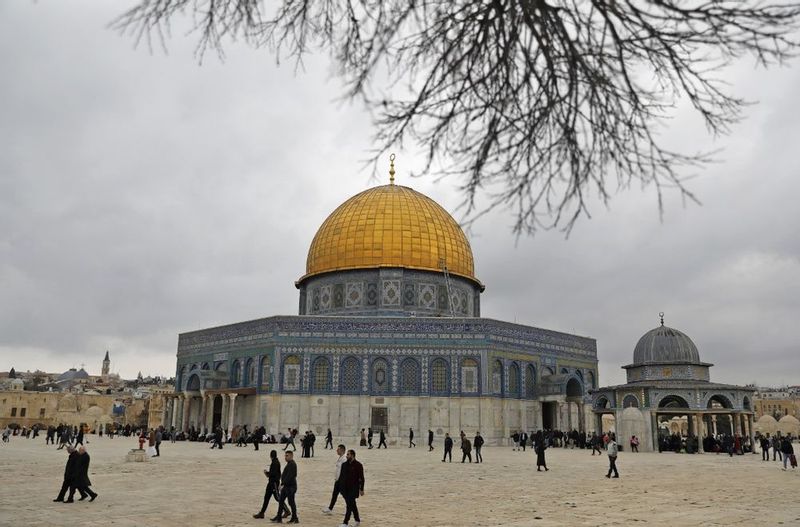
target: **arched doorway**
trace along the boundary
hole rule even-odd
[[[689,453],[697,451],[696,438],[697,434],[692,429],[689,417],[689,404],[683,397],[673,394],[662,398],[659,402],[656,417],[657,432],[656,437],[659,452],[669,451],[678,453],[685,450]]]
[[[612,404],[607,396],[601,396],[595,400],[593,409],[597,420],[594,431],[600,435],[601,435],[607,432],[616,432],[616,419]]]
[[[212,430],[214,430],[221,425],[222,419],[222,411],[223,403],[221,395],[215,395],[213,399],[212,412]]]

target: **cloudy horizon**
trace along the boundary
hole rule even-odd
[[[178,333],[268,316],[297,314],[295,280],[304,274],[306,250],[326,216],[353,194],[380,183],[361,167],[372,145],[370,117],[359,104],[340,103],[341,87],[324,56],[309,57],[300,73],[289,64],[276,65],[270,52],[229,43],[224,62],[208,55],[201,67],[193,55],[196,39],[176,27],[166,53],[139,47],[106,27],[123,6],[88,0],[66,4],[50,1],[0,4],[0,140],[0,369],[61,371],[82,365],[96,375],[108,349],[114,371],[129,379],[137,374],[173,376]],[[480,310],[487,317],[596,338],[601,385],[621,384],[638,338],[658,324],[658,312],[665,312],[665,323],[692,337],[715,382],[769,385],[800,384],[800,351],[792,336],[800,306],[800,215],[796,152],[800,128],[800,58],[783,68],[763,70],[742,59],[725,74],[735,94],[757,102],[727,137],[713,138],[685,108],[679,108],[663,137],[685,151],[720,149],[716,162],[686,183],[703,204],[683,203],[676,191],[666,190],[664,220],[660,219],[654,187],[621,189],[606,207],[596,199],[590,205],[591,219],[581,218],[568,238],[556,230],[517,239],[512,232],[512,212],[499,210],[484,217],[468,230],[478,278],[487,285]],[[397,180],[435,199],[458,219],[459,180],[408,177],[422,160],[421,149],[411,144],[397,148]]]

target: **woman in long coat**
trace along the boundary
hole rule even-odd
[[[537,471],[541,471],[541,467],[544,467],[545,471],[549,470],[546,465],[545,456],[545,452],[546,448],[545,441],[543,435],[540,431],[538,434],[537,432],[536,443],[537,465]]]

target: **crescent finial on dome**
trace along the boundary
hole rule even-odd
[[[393,153],[389,155],[390,165],[389,173],[390,177],[390,184],[394,186],[394,181],[395,171],[394,166],[395,154]]]

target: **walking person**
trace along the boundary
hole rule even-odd
[[[332,437],[332,432],[330,428],[327,429],[326,438],[325,449],[329,449],[329,445],[332,450],[333,448]]]
[[[64,477],[61,489],[58,494],[57,498],[52,501],[56,502],[64,502],[64,498],[67,492],[70,488],[74,488],[74,484],[76,477],[76,467],[78,454],[75,449],[71,447],[67,447],[68,457],[65,466]],[[81,490],[81,496],[84,497],[85,493]],[[71,493],[75,493],[73,489]],[[75,500],[67,502],[73,502]]]
[[[364,487],[365,481],[363,467],[361,463],[356,460],[356,453],[353,449],[347,451],[347,461],[342,467],[342,471],[340,477],[340,487],[346,503],[346,510],[342,527],[347,527],[352,513],[356,527],[360,526],[360,518],[356,500],[360,497],[364,495]]]
[[[769,453],[770,443],[769,436],[764,436],[762,435],[760,439],[760,446],[762,450],[762,461],[769,461]]]
[[[347,462],[346,451],[345,445],[341,444],[335,449],[338,456],[335,468],[335,476],[333,490],[331,500],[329,506],[321,511],[325,514],[331,514],[337,500],[339,494],[341,494],[341,490],[339,481],[340,479],[342,466]]]
[[[468,457],[470,463],[472,463],[472,457],[471,453],[472,449],[472,444],[469,439],[465,436],[463,436],[461,445],[462,453],[462,462],[463,464]]]
[[[614,474],[613,478],[619,478],[619,476],[616,465],[616,461],[618,453],[618,446],[615,439],[615,434],[611,433],[609,436],[609,440],[607,446],[607,452],[609,460],[609,469],[606,475],[607,478],[611,478],[612,471]]]
[[[365,431],[365,430],[363,427],[360,432],[360,439],[359,446],[367,446]]]
[[[541,471],[542,466],[546,472],[549,470],[546,465],[545,455],[545,451],[547,447],[545,439],[543,435],[539,432],[536,437],[535,444],[535,451],[537,455],[537,471]]]
[[[177,433],[174,426],[171,426],[170,429],[170,441],[171,443],[175,443],[176,441],[176,437]],[[113,437],[113,434],[112,436],[109,437]]]
[[[445,462],[445,459],[449,457],[449,462],[452,462],[452,455],[453,441],[451,437],[450,439],[449,433],[446,433],[444,443],[444,453],[443,457],[442,462]]]
[[[484,443],[484,440],[481,435],[479,431],[477,431],[473,443],[475,450],[475,463],[482,463],[483,459],[482,460],[481,450]]]
[[[296,433],[296,429],[294,430],[290,428],[291,429],[287,429],[288,431],[287,441],[283,451],[287,451],[288,446],[292,446],[293,450],[292,452],[296,451],[296,447],[294,441]]]
[[[160,445],[162,441],[163,437],[162,432],[162,427],[160,426],[156,429],[155,434],[155,450],[156,452],[155,457],[160,457]]]
[[[373,444],[372,444],[374,432],[370,426],[368,429],[368,448],[371,449],[373,448]]]
[[[528,440],[528,435],[526,432],[522,431],[520,434],[519,441],[520,446],[523,452],[525,453]]]
[[[433,451],[434,450],[433,446],[434,434],[432,430],[428,430],[428,441],[429,451]]]
[[[409,448],[415,447],[417,445],[413,442],[414,436],[413,427],[412,429],[410,426],[409,431]]]
[[[781,451],[783,459],[783,466],[782,470],[787,470],[787,462],[791,461],[791,467],[794,469],[797,465],[792,444],[790,438],[787,436],[783,436],[781,443]]]
[[[782,461],[782,454],[780,449],[781,443],[780,439],[777,435],[772,437],[772,441],[773,457],[773,461],[777,460],[776,459],[776,455]]]
[[[73,487],[71,487],[67,502],[72,502],[75,490],[78,490],[81,495],[80,501],[84,500],[88,494],[90,497],[90,502],[94,501],[99,495],[89,488],[92,484],[88,476],[88,472],[90,461],[90,456],[83,445],[78,450],[78,455],[75,466],[76,474]]]
[[[286,502],[291,510],[291,517],[288,523],[299,523],[295,499],[295,495],[297,491],[297,466],[293,458],[293,450],[284,452],[286,464],[281,477],[280,498],[278,511],[276,516],[270,520],[275,523],[282,523],[282,519],[288,510]]]
[[[598,455],[602,454],[600,447],[601,440],[599,436],[595,433],[594,432],[590,440],[590,444],[592,448],[592,456],[594,456],[596,451]]]
[[[280,479],[281,473],[280,464],[278,459],[276,450],[271,450],[269,455],[271,460],[269,468],[263,471],[268,480],[263,501],[262,506],[259,512],[253,515],[254,518],[260,519],[265,517],[264,515],[267,509],[270,499],[274,497],[276,503],[279,503],[279,496],[278,492],[280,485]]]
[[[635,452],[638,453],[638,448],[639,442],[638,438],[634,435],[630,437],[630,444],[631,452]]]
[[[384,449],[388,449],[386,442],[386,437],[385,433],[383,429],[381,429],[379,435],[379,442],[378,449],[380,449],[382,445]]]

